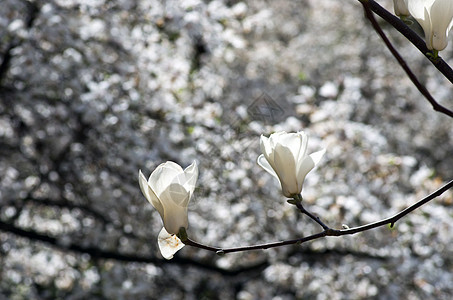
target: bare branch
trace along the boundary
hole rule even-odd
[[[298,199],[295,198],[294,201],[289,200],[288,203],[296,205],[296,206],[299,210],[301,213],[306,215],[312,219],[317,223],[325,230],[329,229],[329,227],[321,221],[321,219],[305,209],[302,205],[301,200],[302,202],[302,196],[300,195],[298,195]]]
[[[195,247],[204,249],[209,251],[213,251],[220,254],[235,252],[268,249],[287,245],[304,243],[313,240],[328,236],[337,236],[350,235],[368,230],[385,225],[389,224],[392,226],[400,219],[421,206],[441,195],[446,191],[453,187],[453,180],[452,180],[434,192],[430,194],[416,203],[410,206],[393,216],[379,221],[356,227],[347,229],[332,229],[328,227],[324,229],[324,231],[309,236],[296,239],[249,246],[230,248],[224,248],[212,247],[200,244],[190,239],[183,241],[184,244]]]

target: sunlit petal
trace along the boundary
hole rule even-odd
[[[168,233],[163,227],[158,236],[158,243],[159,249],[163,257],[168,260],[173,258],[174,254],[178,251],[185,246],[182,242],[176,235],[172,235]]]
[[[143,173],[139,169],[139,182],[140,188],[142,192],[145,197],[153,206],[156,210],[158,210],[159,214],[160,214],[162,218],[164,214],[164,210],[162,204],[157,196],[149,185]]]
[[[257,161],[258,165],[259,165],[265,170],[276,178],[279,179],[278,176],[263,154],[262,154],[258,157]]]

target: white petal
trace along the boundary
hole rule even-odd
[[[186,181],[184,184],[184,186],[188,192],[192,195],[196,186],[196,184],[198,177],[198,167],[196,161],[193,162],[193,163],[184,170]]]
[[[163,257],[168,260],[173,258],[174,254],[182,248],[184,247],[184,245],[179,238],[175,235],[170,235],[163,227],[158,236],[158,243],[159,249]]]
[[[165,229],[170,233],[174,234],[178,233],[181,227],[188,228],[188,208],[174,204],[171,204],[166,207],[164,211],[165,213],[163,219]]]
[[[326,151],[326,149],[322,149],[322,150],[316,152],[309,155],[312,159],[315,165],[319,164],[320,161],[324,155]]]
[[[149,184],[155,192],[158,197],[160,197],[161,193],[172,183],[175,177],[184,172],[182,168],[177,164],[173,162],[169,161],[159,165],[152,173],[150,177],[148,182]]]
[[[403,0],[393,0],[394,4],[394,10],[396,15],[401,16],[409,16],[410,14],[407,7],[407,3]]]
[[[272,149],[274,149],[276,145],[280,142],[280,138],[285,135],[288,134],[284,131],[278,131],[280,132],[276,132],[270,135],[269,140],[271,150]]]
[[[266,171],[279,180],[278,176],[277,175],[270,164],[269,163],[263,154],[262,154],[258,157],[257,162],[259,166],[260,166]]]
[[[294,159],[295,162],[298,157],[299,157],[300,151],[302,147],[304,134],[294,133],[286,133],[288,134],[280,135],[279,140],[279,144],[285,147],[290,150]],[[301,154],[305,156],[305,152]]]
[[[188,228],[188,213],[187,206],[190,199],[190,194],[181,184],[177,183],[173,183],[168,186],[166,190],[162,192],[160,198],[163,208],[164,213],[162,217],[164,224],[164,226],[169,233],[174,234],[178,234],[180,227]]]
[[[448,43],[447,37],[448,35],[448,30],[453,18],[453,0],[438,0],[433,3],[431,9],[430,14],[432,26],[432,47],[439,51],[445,49]]]
[[[302,131],[301,131],[297,133],[300,137],[301,141],[301,145],[298,156],[297,155],[296,162],[297,162],[301,161],[306,155],[307,146],[308,142],[308,135],[306,134]]]
[[[280,180],[282,187],[283,194],[288,197],[293,194],[297,194],[299,193],[296,175],[296,163],[295,158],[291,150],[281,144],[277,144],[274,150],[274,159],[275,167],[274,169],[278,176]]]
[[[432,18],[430,15],[431,8],[435,0],[405,0],[407,3],[408,9],[410,13],[417,21],[423,29],[425,34],[425,42],[429,50],[433,50],[432,43],[433,32],[432,29]]]
[[[326,149],[321,149],[323,150],[318,151],[307,156],[298,164],[297,169],[297,175],[298,187],[301,191],[302,189],[303,183],[306,176],[320,161],[326,151]]]
[[[273,150],[270,143],[270,138],[268,138],[263,135],[261,135],[260,140],[260,147],[261,151],[267,159],[273,161],[273,156],[272,154]]]
[[[423,21],[427,20],[425,13],[425,10],[430,11],[431,7],[436,0],[405,0],[407,6],[410,13],[415,19],[419,19]]]
[[[312,159],[310,154],[310,156],[306,156],[300,163],[298,166],[297,175],[297,181],[299,193],[302,191],[304,181],[307,174],[314,168],[315,164]]]
[[[140,188],[143,194],[148,201],[148,202],[152,204],[154,208],[158,211],[162,218],[163,218],[164,214],[164,210],[161,202],[157,196],[149,185],[143,173],[139,169],[139,182]]]
[[[166,203],[173,203],[178,205],[181,206],[187,207],[186,198],[187,198],[191,195],[190,194],[182,184],[177,181],[180,181],[185,180],[185,176],[186,175],[182,174],[178,176],[177,177],[174,183],[172,183],[168,186],[166,190],[163,191],[160,197],[161,202],[164,207],[164,209],[167,209],[166,205],[168,204]]]
[[[142,193],[149,202],[148,198],[149,200],[150,198],[150,194],[147,180],[143,173],[139,169],[139,182],[140,188],[142,192]]]

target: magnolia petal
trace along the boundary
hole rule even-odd
[[[320,161],[326,152],[326,149],[322,149],[322,150],[315,152],[309,155],[312,159],[315,165],[318,165]]]
[[[165,229],[170,233],[174,234],[178,234],[180,227],[188,228],[188,207],[179,206],[174,204],[167,207],[164,211],[164,215],[163,220]]]
[[[425,7],[423,11],[423,16],[419,18],[415,18],[419,24],[420,24],[424,31],[425,35],[425,42],[430,45],[431,45],[431,39],[432,33],[431,35],[432,27],[431,22],[429,17],[429,13],[427,9]]]
[[[270,151],[273,152],[274,152],[276,145],[280,143],[282,137],[288,134],[284,131],[279,131],[281,132],[276,132],[270,135],[269,139]]]
[[[277,144],[274,150],[274,161],[275,167],[274,169],[278,176],[280,180],[282,186],[283,194],[288,197],[290,195],[299,193],[296,175],[296,162],[292,152],[289,148],[284,146],[281,144]]]
[[[279,177],[277,175],[272,167],[269,163],[265,156],[262,154],[258,157],[257,162],[257,164],[262,167],[262,168],[280,181]]]
[[[429,15],[429,11],[432,4],[434,0],[429,3],[426,2],[426,0],[405,0],[405,4],[406,3],[411,16],[416,19],[416,20],[420,25],[423,29],[425,34],[425,41],[428,48],[432,49],[431,44],[431,39],[430,35],[431,31],[431,23]]]
[[[184,184],[184,186],[188,192],[192,195],[194,191],[198,177],[198,167],[196,161],[193,162],[193,163],[184,170],[186,181]]]
[[[272,153],[273,152],[274,152],[275,147],[279,142],[280,144],[280,139],[283,135],[288,134],[284,131],[279,131],[281,132],[276,132],[270,135],[269,140],[269,147],[268,151]]]
[[[433,3],[430,12],[432,27],[432,48],[439,51],[445,49],[448,43],[447,37],[448,35],[448,30],[453,18],[453,0],[438,0]]]
[[[271,146],[271,143],[270,138],[268,138],[263,135],[261,135],[260,140],[260,147],[261,151],[267,159],[273,161],[273,150]]]
[[[407,3],[404,1],[406,0],[393,0],[394,4],[394,10],[396,15],[401,16],[409,16],[410,14],[408,10]]]
[[[299,195],[302,190],[303,185],[306,175],[314,168],[315,164],[311,156],[310,154],[310,156],[306,156],[300,163],[298,166],[297,175],[297,181],[298,191]]]
[[[158,243],[159,249],[163,257],[168,260],[173,258],[174,254],[178,251],[185,246],[179,238],[175,235],[170,235],[163,227],[158,236]]]
[[[139,170],[139,185],[142,193],[148,201],[149,198],[150,200],[150,193],[147,179],[146,178],[142,172],[143,171]]]
[[[182,168],[177,164],[173,162],[169,161],[159,165],[152,173],[149,179],[148,183],[153,189],[158,197],[160,197],[162,192],[173,182],[175,177],[184,172]]]
[[[279,144],[289,149],[295,161],[299,156],[302,145],[303,145],[304,133],[300,134],[301,133],[289,133],[281,136],[279,140]],[[305,154],[305,150],[303,154],[304,156]]]
[[[162,218],[164,223],[164,226],[169,233],[174,234],[178,234],[180,227],[188,228],[188,213],[187,206],[191,196],[189,192],[187,192],[183,185],[177,183],[173,183],[168,186],[166,190],[162,193],[160,198],[162,202],[164,209],[164,213]]]
[[[301,145],[300,147],[298,156],[296,156],[296,162],[299,163],[306,155],[308,140],[308,135],[302,131],[301,131],[297,133],[300,137],[301,141]]]
[[[166,189],[167,190],[163,191],[160,197],[162,203],[164,207],[165,210],[166,208],[166,204],[169,203],[173,203],[180,206],[188,206],[184,204],[186,200],[190,195],[190,194],[182,184],[176,181],[175,182],[170,184]]]
[[[405,2],[412,17],[413,17],[418,20],[425,21],[429,21],[429,15],[425,15],[425,10],[429,11],[435,0],[405,0]]]
[[[149,185],[143,173],[139,169],[139,182],[140,188],[143,194],[149,203],[158,211],[161,216],[162,218],[164,214],[164,210],[162,204],[157,196]]]

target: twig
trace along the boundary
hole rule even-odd
[[[298,208],[301,213],[305,214],[316,222],[325,230],[331,229],[328,226],[322,222],[320,218],[314,215],[310,212],[305,209],[302,205],[302,197],[301,195],[297,195],[299,196],[293,199],[296,201],[292,202],[294,201],[289,202],[293,204]]]
[[[363,6],[366,16],[370,21],[373,27],[383,40],[387,47],[393,55],[417,88],[431,104],[434,110],[445,114],[453,118],[453,111],[450,110],[439,104],[431,95],[424,85],[420,83],[415,75],[408,66],[404,60],[391,43],[388,39],[385,34],[382,30],[374,17],[372,7],[374,7],[376,11],[382,12],[378,7],[385,11],[385,10],[372,0],[359,0]],[[453,73],[449,79],[453,84]],[[425,45],[424,54],[429,52]],[[372,2],[376,5],[371,6]],[[446,74],[444,75],[448,78]],[[410,30],[409,28],[406,29]]]
[[[278,247],[286,245],[299,244],[324,237],[329,236],[337,236],[350,235],[368,230],[385,225],[390,224],[392,228],[397,221],[416,209],[444,193],[446,191],[453,187],[453,180],[452,180],[434,192],[412,205],[391,217],[379,221],[356,227],[342,230],[328,228],[328,227],[321,232],[309,236],[296,239],[249,246],[230,248],[222,248],[203,245],[190,239],[183,241],[184,244],[195,247],[200,248],[220,254],[245,251],[266,249]]]

